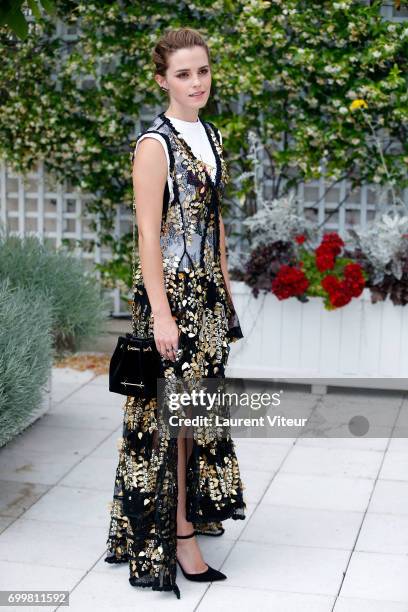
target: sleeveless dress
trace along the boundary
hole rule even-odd
[[[171,193],[167,182],[164,191],[160,240],[163,262],[165,288],[171,310],[179,329],[179,346],[182,356],[174,362],[163,358],[164,378],[171,391],[179,378],[197,390],[202,379],[224,379],[231,344],[244,336],[222,273],[220,255],[219,209],[224,189],[229,177],[217,128],[212,123],[201,120],[217,161],[215,179],[211,178],[204,163],[195,156],[190,147],[165,114],[161,112],[138,138],[147,133],[160,134],[167,144],[172,188]],[[123,433],[119,441],[119,459],[115,477],[105,561],[109,563],[129,562],[130,585],[174,592],[179,599],[180,592],[176,582],[177,512],[177,437],[169,435],[169,428],[158,407],[157,397],[149,401],[128,397],[124,407]],[[228,519],[245,519],[246,506],[234,444],[229,429],[224,427],[221,435],[217,427],[191,427],[191,436],[186,438],[186,518],[193,523],[196,533],[206,535],[223,535],[222,521]],[[153,337],[153,319],[139,261],[134,273],[133,332],[140,337]],[[223,406],[219,413],[228,417],[229,409]]]

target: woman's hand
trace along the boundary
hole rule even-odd
[[[162,356],[167,359],[172,361],[176,361],[176,353],[178,349],[179,335],[180,331],[172,315],[165,314],[161,315],[155,315],[153,319],[153,331],[157,349]]]

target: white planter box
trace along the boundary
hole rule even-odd
[[[280,301],[272,293],[264,295],[261,291],[257,299],[252,296],[250,288],[242,282],[232,281],[231,285],[234,305],[237,311],[244,337],[232,345],[226,375],[233,377],[276,378],[383,378],[408,378],[408,306],[394,306],[390,300],[371,305],[369,289],[365,289],[361,297],[353,299],[347,306],[333,311],[325,310],[322,298],[311,298],[307,304],[299,302],[296,298]],[[396,386],[406,388],[408,381],[400,381]],[[385,387],[383,383],[372,386]]]

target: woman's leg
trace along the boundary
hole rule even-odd
[[[177,467],[178,489],[177,520],[177,535],[190,535],[194,530],[193,524],[186,519],[186,489],[187,441],[185,434],[185,429],[183,426],[178,437],[178,463]],[[206,571],[208,565],[204,562],[196,537],[186,539],[177,539],[177,556],[184,570],[189,573],[198,573]]]

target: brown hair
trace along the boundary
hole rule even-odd
[[[200,46],[206,49],[209,63],[210,63],[210,53],[207,45],[204,39],[198,31],[188,27],[184,28],[169,30],[161,37],[155,46],[152,55],[152,59],[155,65],[155,73],[164,76],[168,66],[168,58],[171,53],[177,50],[185,48],[190,48],[194,46]]]

